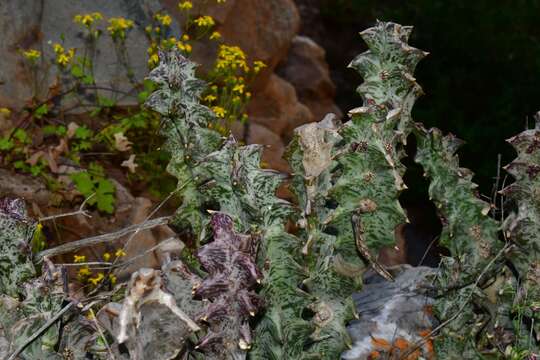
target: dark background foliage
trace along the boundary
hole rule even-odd
[[[540,27],[537,22],[540,11],[540,1],[534,0],[453,0],[449,1],[423,0],[402,1],[398,0],[296,0],[303,18],[302,33],[312,37],[326,49],[333,78],[337,86],[337,102],[344,112],[359,105],[360,100],[355,90],[362,80],[353,70],[346,68],[351,59],[366,48],[357,32],[373,25],[376,19],[398,22],[404,25],[413,25],[415,29],[410,40],[410,44],[431,53],[419,66],[415,75],[426,93],[417,103],[413,113],[415,120],[455,134],[467,142],[460,151],[461,165],[474,170],[482,193],[489,194],[492,188],[497,167],[497,155],[502,153],[502,165],[509,163],[516,156],[504,140],[523,130],[527,122],[532,126],[532,116],[540,107]]]

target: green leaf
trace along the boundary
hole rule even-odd
[[[113,195],[111,194],[101,194],[101,195],[97,197],[97,206],[98,210],[111,214],[114,212],[114,205],[115,199]]]
[[[80,172],[76,173],[70,175],[70,177],[73,181],[78,191],[80,192],[86,197],[93,193],[94,191],[94,184],[91,177],[89,173],[85,171]]]
[[[48,105],[46,104],[41,104],[34,112],[34,116],[35,118],[40,119],[49,112]]]
[[[80,78],[84,76],[84,71],[82,67],[76,64],[74,65],[73,65],[71,69],[71,73],[74,77],[79,78]]]
[[[74,137],[77,139],[87,139],[91,137],[93,133],[93,131],[89,129],[85,126],[79,126],[75,131]]]
[[[13,137],[19,141],[24,144],[28,144],[31,143],[31,140],[27,133],[24,129],[18,128],[13,135]]]
[[[107,179],[102,179],[98,181],[98,186],[97,190],[99,194],[113,193],[115,190],[114,184],[109,180]]]
[[[89,74],[88,74],[84,76],[81,81],[84,85],[91,85],[95,83],[94,77]]]
[[[12,149],[14,145],[12,140],[8,137],[4,137],[0,138],[0,151],[8,151]]]

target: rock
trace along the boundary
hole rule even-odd
[[[262,125],[276,134],[285,138],[286,143],[295,128],[306,123],[313,121],[313,116],[308,108],[297,100],[296,93],[294,87],[286,81],[277,75],[273,74],[263,89],[254,96],[248,106],[249,121]]]
[[[34,93],[41,98],[45,98],[49,88],[54,82],[57,71],[55,65],[49,68],[41,66],[39,75],[44,77],[37,82],[38,88],[34,89],[30,70],[26,67],[20,52],[25,49],[36,49],[42,51],[42,61],[54,58],[52,47],[47,41],[63,43],[64,48],[78,48],[78,56],[84,52],[84,42],[80,36],[81,28],[73,22],[73,17],[77,14],[101,12],[105,19],[120,16],[133,20],[136,24],[127,37],[126,43],[129,65],[136,79],[142,80],[147,72],[147,54],[148,42],[144,33],[144,27],[151,23],[151,12],[158,10],[161,6],[158,0],[109,1],[101,0],[79,2],[67,0],[44,1],[40,2],[29,0],[5,0],[0,3],[0,29],[2,33],[0,40],[0,51],[3,55],[0,59],[0,105],[19,109]],[[117,57],[114,44],[106,30],[107,23],[102,19],[99,27],[104,31],[97,44],[97,51],[93,60],[95,65],[94,76],[98,86],[112,88],[122,91],[128,91],[133,89],[126,75],[127,71]],[[120,104],[137,104],[137,98],[127,96]],[[102,92],[102,96],[111,96],[111,92]],[[64,41],[60,40],[63,35]]]
[[[376,351],[382,358],[398,359],[410,350],[415,359],[421,356],[426,359],[434,358],[432,341],[428,340],[415,351],[414,346],[437,325],[436,319],[432,316],[431,307],[434,300],[427,293],[425,287],[428,283],[428,277],[436,274],[436,270],[426,267],[413,267],[405,265],[388,269],[395,278],[395,282],[390,282],[373,272],[367,272],[364,276],[364,285],[361,292],[352,295],[359,317],[348,325],[347,329],[353,343],[351,349],[343,353],[341,358],[345,360],[361,360],[368,359]]]
[[[14,173],[4,169],[0,169],[0,197],[5,197],[5,196],[21,198],[25,200],[28,204],[35,203],[39,206],[46,207],[44,206],[49,206],[52,200],[52,194],[43,183],[36,179],[27,175],[25,175]]]
[[[273,69],[286,55],[291,41],[298,31],[300,26],[300,18],[294,2],[290,0],[236,0],[225,21],[218,29],[222,34],[226,43],[240,46],[248,55],[251,59],[264,61],[269,69]]]
[[[277,73],[293,85],[296,91],[299,100],[311,110],[315,121],[319,121],[328,113],[334,113],[341,119],[342,113],[334,102],[336,88],[330,76],[328,65],[325,59],[325,50],[308,37],[302,36],[296,36],[293,40],[288,55],[283,64],[276,69]]]

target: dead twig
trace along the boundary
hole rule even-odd
[[[82,203],[77,211],[48,216],[47,217],[39,218],[38,221],[41,222],[58,219],[59,218],[71,216],[75,216],[80,214],[86,217],[91,218],[91,216],[89,212],[84,209],[85,206],[88,201],[94,196],[95,196],[95,192],[88,197]]]
[[[44,250],[38,253],[35,257],[39,260],[46,256],[50,257],[70,252],[80,248],[113,241],[127,234],[140,231],[167,224],[171,218],[170,216],[164,216],[137,224],[129,226],[115,232],[105,234],[87,238],[72,242],[67,243],[53,248]]]

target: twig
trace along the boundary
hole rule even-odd
[[[112,263],[110,262],[81,262],[79,263],[60,263],[56,264],[57,266],[68,267],[87,266],[100,266],[100,265],[104,266],[108,265],[112,265]]]
[[[75,216],[81,214],[86,217],[92,218],[91,217],[91,216],[84,208],[87,202],[94,196],[95,196],[95,193],[93,193],[84,200],[77,211],[48,216],[47,217],[39,218],[38,221],[41,222],[69,216]]]
[[[100,336],[105,344],[110,356],[112,360],[115,360],[115,357],[111,348],[96,318],[94,311],[90,308],[89,311],[92,317],[92,319],[95,325]]]
[[[439,239],[439,236],[435,236],[431,242],[430,243],[428,247],[425,251],[419,263],[418,262],[418,266],[421,266],[426,258],[427,256],[427,255],[436,241]]]
[[[166,243],[170,241],[176,239],[176,237],[171,237],[162,241],[150,248],[145,250],[145,251],[132,257],[125,261],[118,263],[96,263],[99,264],[106,264],[111,266],[97,267],[92,269],[96,270],[102,270],[114,268],[118,268],[126,266],[132,263],[138,259],[145,256],[150,253],[156,250],[162,246],[168,244]]]
[[[42,259],[45,255],[50,257],[70,252],[80,248],[113,241],[125,235],[130,233],[152,228],[158,226],[167,224],[171,217],[169,216],[165,216],[136,224],[132,225],[115,232],[105,234],[87,238],[61,245],[54,248],[43,250],[36,255],[36,259]]]
[[[51,326],[57,321],[69,310],[73,307],[74,303],[73,301],[65,306],[54,316],[49,320],[28,338],[15,352],[11,354],[7,360],[14,360],[19,354],[23,352],[26,347],[34,341],[40,336]]]

